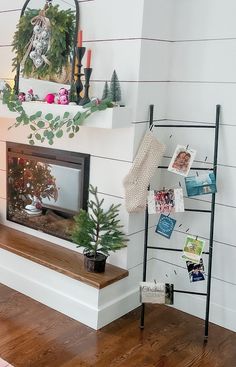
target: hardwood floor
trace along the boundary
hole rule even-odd
[[[150,305],[146,306],[145,328],[142,332],[139,328],[139,310],[134,311],[105,327],[97,332],[19,293],[0,284],[0,357],[17,367],[117,367],[236,367],[236,334],[227,330],[214,325],[210,325],[209,340],[205,345],[203,341],[203,321],[176,310],[164,306]]]

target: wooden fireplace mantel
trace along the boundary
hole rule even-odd
[[[103,288],[111,284],[128,276],[128,271],[112,265],[110,264],[106,264],[106,272],[101,274],[95,273],[90,273],[85,270],[83,264],[83,255],[77,252],[52,243],[47,241],[0,224],[0,248],[8,251],[56,271],[77,280],[99,289]]]

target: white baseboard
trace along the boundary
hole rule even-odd
[[[174,308],[178,309],[189,314],[196,316],[204,320],[205,319],[206,297],[186,295],[184,294],[175,294],[175,301]],[[211,302],[210,305],[209,321],[215,324],[233,331],[236,332],[236,310],[228,308],[213,302]],[[203,332],[204,334],[204,329]]]
[[[100,290],[36,263],[5,250],[0,249],[0,282],[5,285],[26,295],[37,301],[78,321],[96,330],[102,327],[130,311],[138,306],[138,293],[135,278],[134,276],[128,277]]]
[[[122,296],[118,297],[111,302],[109,302],[101,307],[99,311],[98,320],[98,329],[106,325],[124,315],[136,308],[140,305],[139,298],[139,291],[136,286],[135,289],[132,290],[128,293],[123,294]]]

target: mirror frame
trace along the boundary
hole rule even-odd
[[[71,72],[70,87],[74,81],[74,74],[75,66],[76,54],[77,36],[79,28],[79,16],[80,18],[79,5],[78,0],[74,0],[75,5],[76,19],[75,28],[74,41],[74,45],[72,59],[72,68]],[[18,62],[16,70],[16,72],[14,80],[14,90],[17,95],[19,93],[19,89],[20,69],[20,63]],[[27,7],[31,0],[26,0],[23,6],[21,11],[19,21],[21,18],[24,14]]]

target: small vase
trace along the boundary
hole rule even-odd
[[[31,204],[25,206],[25,210],[27,214],[32,215],[38,215],[42,214],[42,206],[41,201],[38,197],[34,196],[33,197]]]
[[[105,270],[105,266],[107,257],[103,254],[102,253],[98,253],[96,254],[96,258],[94,258],[94,255],[89,253],[85,253],[84,256],[84,264],[85,268],[88,272],[103,273]]]

